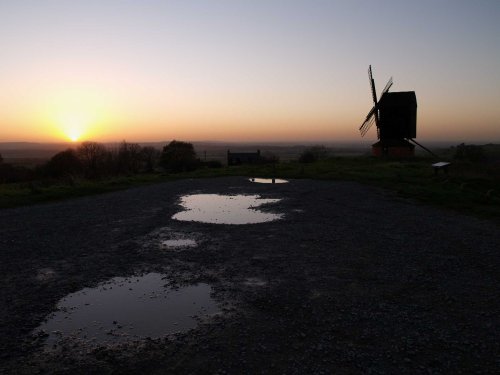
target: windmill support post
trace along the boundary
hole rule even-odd
[[[429,149],[418,142],[411,138],[408,138],[409,141],[415,144],[423,149],[429,153],[435,158],[438,159],[439,157]]]

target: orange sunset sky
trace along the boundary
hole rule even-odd
[[[1,1],[0,6],[0,46],[2,53],[0,76],[0,142],[15,141],[50,142],[74,140],[117,141],[160,141],[168,139],[234,141],[335,141],[361,140],[358,129],[372,105],[367,72],[368,65],[372,64],[379,93],[391,75],[394,79],[393,91],[416,91],[418,105],[417,140],[500,143],[500,1],[296,1],[292,0],[118,1]],[[376,134],[373,128],[365,137],[375,140]]]

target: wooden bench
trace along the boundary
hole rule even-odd
[[[435,175],[437,175],[439,170],[443,170],[444,172],[444,174],[448,174],[448,168],[451,163],[449,162],[439,162],[432,164],[433,169],[434,168]]]

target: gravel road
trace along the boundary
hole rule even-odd
[[[37,206],[0,210],[0,373],[248,373],[327,374],[380,373],[403,374],[496,373],[500,372],[499,271],[500,228],[498,224],[406,201],[386,191],[349,182],[294,180],[287,184],[271,185],[253,183],[242,177],[184,180]],[[49,350],[43,344],[43,338],[30,334],[66,295],[118,276],[138,275],[150,272],[164,273],[173,284],[209,283],[222,312],[199,324],[194,330],[159,338],[149,338],[119,345],[87,346],[68,341]],[[265,198],[283,198],[262,209],[285,214],[283,220],[249,225],[223,225],[176,221],[170,217],[180,210],[180,196],[193,193],[258,194]],[[158,240],[183,235],[197,240],[199,246],[171,252],[160,247]]]

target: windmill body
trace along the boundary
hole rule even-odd
[[[384,156],[409,157],[414,156],[414,150],[415,146],[411,143],[416,136],[417,102],[415,92],[411,91],[407,92],[388,92],[392,84],[392,78],[387,83],[378,102],[376,93],[375,84],[370,66],[368,71],[374,105],[359,129],[363,137],[367,133],[371,126],[375,123],[377,128],[377,133],[379,141],[372,145],[372,153],[376,156]]]

